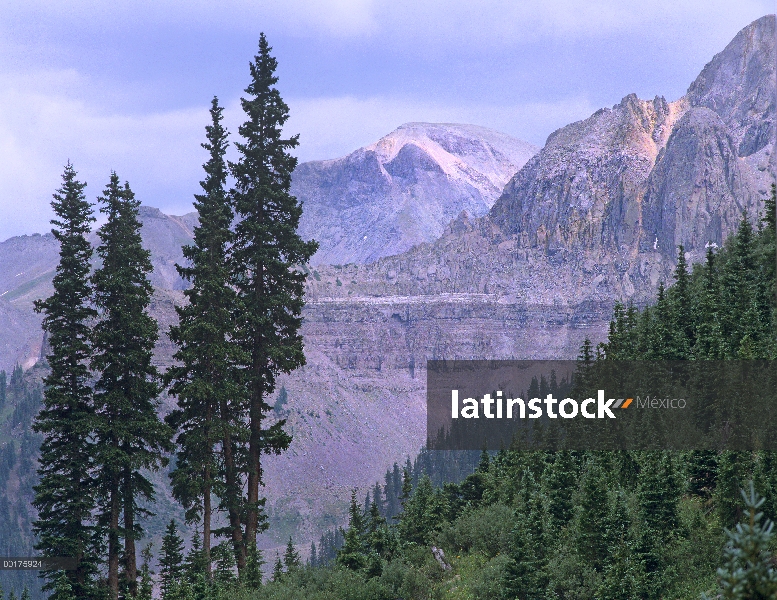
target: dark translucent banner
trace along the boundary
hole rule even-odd
[[[427,447],[440,450],[496,450],[503,448],[593,450],[624,449],[709,450],[777,450],[777,361],[597,361],[586,364],[576,361],[454,361],[427,362]]]
[[[78,559],[69,557],[0,557],[0,570],[76,570]]]

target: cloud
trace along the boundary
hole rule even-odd
[[[291,116],[285,129],[290,133],[299,133],[301,142],[298,152],[299,160],[313,160],[338,157],[376,141],[402,124],[414,121],[468,123],[492,128],[542,146],[545,135],[570,122],[588,117],[596,108],[584,98],[567,98],[552,102],[531,102],[508,105],[473,104],[457,105],[385,97],[361,98],[345,96],[337,97],[287,99]]]
[[[200,176],[199,167],[206,158],[200,147],[208,117],[206,107],[137,115],[100,110],[66,93],[65,89],[82,86],[83,82],[75,72],[39,72],[19,77],[0,75],[0,209],[4,217],[0,221],[0,239],[21,233],[49,231],[51,193],[59,186],[63,166],[70,159],[82,179],[88,182],[88,197],[93,200],[107,182],[112,169],[124,180],[128,180],[140,199],[150,204],[174,206],[188,188],[183,205],[196,189]]]
[[[636,90],[646,97],[658,93],[673,99],[680,95],[703,65],[751,20],[774,9],[770,1],[697,0],[629,3],[613,0],[571,1],[369,0],[146,0],[113,4],[94,0],[4,0],[0,12],[0,237],[48,230],[50,194],[58,187],[64,162],[70,159],[88,185],[91,200],[102,190],[112,168],[129,181],[141,201],[175,213],[189,210],[206,156],[200,146],[207,121],[207,90],[227,90],[226,122],[235,137],[242,115],[237,99],[246,74],[223,66],[246,62],[245,48],[264,29],[282,57],[284,94],[292,112],[287,131],[301,134],[300,160],[338,157],[374,141],[407,121],[464,122],[493,128],[541,146],[550,132]]]
[[[452,44],[465,40],[476,40],[487,43],[516,44],[550,36],[598,37],[613,32],[652,28],[659,32],[663,29],[668,37],[679,28],[689,29],[690,35],[709,34],[709,26],[728,32],[731,25],[775,11],[773,3],[767,0],[683,0],[654,0],[650,2],[625,2],[617,0],[494,0],[483,2],[468,0],[251,0],[142,0],[108,3],[95,0],[23,0],[3,2],[5,22],[18,22],[20,18],[33,18],[40,23],[62,21],[88,23],[92,26],[132,26],[153,24],[169,27],[217,28],[234,31],[272,29],[305,36],[317,33],[334,37],[370,36],[419,41],[446,40]]]
[[[7,23],[33,19],[36,23],[32,28],[42,28],[65,21],[77,25],[87,23],[89,27],[134,27],[151,25],[174,28],[218,29],[236,31],[257,31],[268,28],[281,29],[293,34],[306,35],[317,32],[330,36],[347,36],[370,34],[379,28],[375,20],[377,3],[373,0],[231,0],[136,0],[132,2],[104,2],[97,0],[25,0],[5,2],[4,15]]]
[[[70,159],[82,179],[88,182],[87,196],[93,201],[107,183],[110,171],[115,169],[123,180],[128,180],[142,202],[176,213],[190,211],[192,195],[197,191],[206,152],[200,147],[208,119],[207,106],[137,115],[109,111],[72,96],[81,94],[93,84],[73,71],[32,73],[22,76],[0,76],[0,212],[0,240],[16,234],[48,231],[51,214],[49,206],[52,192],[59,186],[63,165]],[[301,144],[297,151],[300,160],[335,158],[371,143],[408,121],[463,122],[487,126],[526,139],[534,131],[548,132],[571,121],[588,116],[595,109],[584,99],[576,98],[550,103],[531,103],[508,106],[486,105],[451,105],[386,97],[362,98],[357,97],[288,98],[291,116],[286,128],[288,134],[300,133]],[[243,116],[237,98],[226,106],[225,122],[235,140]],[[529,139],[541,145],[543,140]]]

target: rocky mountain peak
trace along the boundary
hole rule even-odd
[[[434,163],[446,175],[455,179],[468,179],[476,171],[492,185],[501,188],[514,173],[515,164],[522,164],[539,149],[532,145],[496,131],[474,125],[414,122],[405,124],[364,149],[374,152],[380,165],[390,164],[404,151],[411,147],[412,157],[419,161],[418,166],[423,169]]]
[[[754,215],[761,208],[774,175],[773,162],[775,104],[775,16],[763,17],[740,31],[727,47],[707,64],[684,97],[670,103],[660,96],[648,102],[631,93],[611,108],[601,109],[585,120],[573,123],[551,134],[544,148],[515,175],[489,214],[506,234],[517,236],[522,247],[594,252],[597,257],[615,253],[654,252],[673,258],[680,243],[692,253],[691,260],[702,259],[705,244],[720,243],[736,225],[745,209]]]
[[[399,253],[421,242],[430,242],[441,235],[445,226],[463,210],[474,216],[484,216],[502,191],[504,185],[537,150],[535,146],[501,133],[473,125],[422,123],[407,123],[376,142],[338,159],[300,164],[293,176],[292,191],[305,205],[299,229],[304,238],[318,240],[321,246],[311,262],[339,264],[371,262],[381,257]]]
[[[661,96],[649,101],[639,99],[635,94],[630,94],[611,108],[601,109],[588,118],[563,127],[549,136],[545,147],[523,167],[509,183],[491,211],[490,216],[506,233],[519,236],[522,246],[529,247],[602,250],[620,250],[622,246],[633,244],[638,236],[639,205],[646,188],[648,177],[676,122],[687,109],[686,101],[668,102]]]
[[[687,96],[690,105],[709,108],[718,114],[731,132],[737,145],[739,157],[747,157],[761,150],[774,141],[775,91],[777,87],[775,52],[775,15],[767,15],[755,21],[740,31],[726,47],[709,62],[688,89]]]

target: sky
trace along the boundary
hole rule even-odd
[[[265,33],[279,63],[277,86],[291,110],[286,132],[301,134],[297,155],[301,161],[339,157],[370,143],[409,121],[470,123],[495,129],[541,146],[552,131],[617,102],[632,91],[642,98],[678,99],[708,61],[750,22],[777,9],[775,0],[653,0],[647,3],[618,0],[303,0],[137,0],[133,2],[85,0],[0,0],[0,238],[49,231],[51,193],[59,186],[64,165],[69,159],[87,185],[87,197],[94,202],[115,170],[142,202],[174,215],[192,211],[192,195],[198,192],[206,153],[201,147],[211,99],[216,94],[225,108],[225,122],[235,140],[242,117],[239,100],[248,82],[248,64],[256,53],[260,31]]]

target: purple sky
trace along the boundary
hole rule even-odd
[[[131,185],[142,202],[176,214],[190,211],[205,156],[201,148],[210,97],[217,94],[227,109],[227,125],[235,132],[242,117],[237,102],[248,81],[247,63],[254,55],[260,30],[265,32],[279,61],[279,89],[291,108],[290,133],[301,133],[300,160],[337,157],[370,143],[407,121],[466,122],[494,128],[541,146],[551,131],[635,92],[644,99],[663,94],[669,101],[681,96],[702,67],[746,24],[776,9],[773,1],[713,0],[632,2],[548,0],[536,2],[285,0],[199,2],[162,0],[115,3],[88,1],[27,0],[0,3],[0,238],[48,230],[50,195],[59,183],[63,165],[69,158],[87,184],[90,200],[101,192],[112,168]]]

